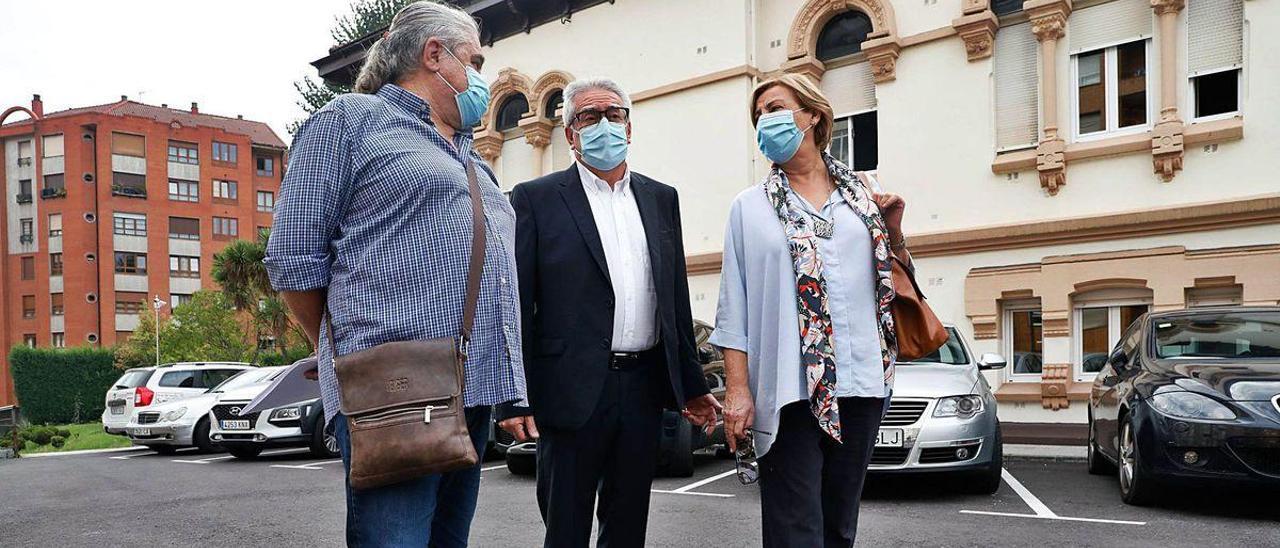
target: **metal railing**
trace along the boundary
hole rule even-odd
[[[44,188],[41,192],[42,199],[59,198],[65,197],[67,194],[66,188]]]
[[[24,204],[31,203],[33,199],[32,193],[20,193],[16,195],[16,202],[19,204]]]

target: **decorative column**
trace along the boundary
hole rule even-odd
[[[529,116],[520,120],[519,125],[524,134],[527,143],[534,148],[534,168],[535,178],[547,174],[544,170],[544,157],[546,148],[550,143],[551,131],[553,127],[552,121],[543,117]]]
[[[1071,0],[1027,0],[1024,4],[1024,10],[1028,12],[1032,25],[1032,30],[1040,45],[1040,62],[1043,135],[1037,147],[1037,169],[1042,187],[1051,195],[1056,195],[1060,187],[1065,184],[1065,143],[1058,133],[1057,109],[1056,54],[1057,41],[1065,35],[1067,18],[1071,10]]]
[[[1160,118],[1153,130],[1151,143],[1154,172],[1160,175],[1164,182],[1170,182],[1178,171],[1182,169],[1184,146],[1183,138],[1184,124],[1179,115],[1177,104],[1177,50],[1178,30],[1177,23],[1178,15],[1185,5],[1185,0],[1149,0],[1159,20],[1160,30],[1161,102]]]
[[[492,167],[496,167],[496,162],[501,153],[503,143],[503,139],[501,134],[487,127],[485,127],[475,133],[473,139],[473,147],[480,156]]]
[[[872,73],[875,81],[878,84],[892,81],[896,79],[896,60],[899,56],[901,47],[896,37],[885,34],[878,37],[866,40],[862,45],[862,51],[866,53],[871,64]]]
[[[989,9],[989,0],[964,0],[962,7],[963,16],[952,21],[952,25],[962,40],[966,50],[967,57],[970,62],[990,57],[993,51],[994,36],[998,25],[998,20],[993,11]]]

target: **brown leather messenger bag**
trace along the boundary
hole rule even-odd
[[[426,340],[389,342],[358,352],[335,357],[334,365],[340,391],[340,405],[349,429],[350,447],[349,483],[357,491],[475,466],[479,461],[470,437],[463,411],[464,369],[478,297],[485,250],[485,219],[474,164],[469,160],[466,166],[472,210],[473,230],[465,300],[459,336]],[[331,346],[334,340],[331,318],[327,317]]]

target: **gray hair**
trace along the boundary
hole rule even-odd
[[[397,82],[417,71],[421,64],[424,46],[429,38],[437,38],[450,50],[477,39],[478,27],[474,19],[464,11],[440,3],[434,0],[420,0],[404,7],[395,15],[386,33],[369,51],[356,79],[354,91],[358,93],[374,94],[385,84]]]
[[[563,89],[563,121],[566,127],[571,126],[572,120],[577,111],[576,102],[577,95],[584,91],[595,89],[614,93],[621,99],[623,107],[630,109],[632,105],[629,95],[614,81],[608,78],[597,77],[574,80]]]

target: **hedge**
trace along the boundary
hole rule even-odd
[[[78,348],[68,349],[33,348],[18,346],[10,352],[9,361],[15,389],[24,417],[33,424],[67,424],[96,420],[104,410],[106,393],[123,372],[113,365],[113,352],[108,349]]]

